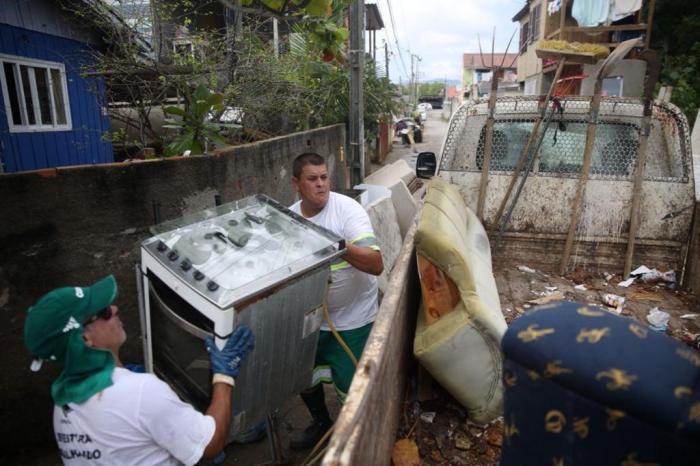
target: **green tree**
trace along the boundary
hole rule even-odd
[[[671,101],[675,104],[685,113],[692,127],[700,105],[700,2],[693,0],[657,0],[653,19],[652,48],[659,51],[662,62],[661,74],[659,84],[674,86]]]

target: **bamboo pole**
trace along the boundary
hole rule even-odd
[[[639,45],[639,40],[635,38],[622,42],[604,61],[596,76],[593,96],[591,101],[582,168],[572,209],[571,219],[559,271],[563,275],[566,271],[574,240],[580,211],[589,174],[601,100],[602,81],[612,70],[616,64],[625,57],[630,50]]]
[[[484,217],[483,213],[487,188],[491,160],[493,148],[493,128],[495,121],[495,111],[498,83],[499,68],[494,68],[492,74],[491,88],[488,105],[488,118],[486,124],[486,128],[484,154],[480,184],[479,195],[477,205],[477,216],[484,224]]]
[[[493,224],[498,227],[504,210],[519,176],[528,158],[528,154],[533,141],[536,139],[542,121],[545,117],[549,101],[554,89],[563,69],[566,59],[562,57],[555,72],[554,77],[544,101],[540,107],[540,113],[534,123],[533,128],[523,149],[519,158],[505,195],[502,200],[495,217]]]
[[[571,219],[559,271],[562,276],[566,271],[574,240],[586,186],[589,174],[598,120],[598,115],[601,99],[602,75],[596,82],[590,109],[586,137],[586,142],[584,150],[583,163],[575,197],[571,211]]]
[[[657,54],[651,50],[645,50],[642,57],[647,63],[647,70],[646,75],[643,117],[640,132],[640,138],[634,175],[634,182],[630,215],[630,227],[625,258],[624,273],[624,277],[628,277],[631,271],[635,246],[635,240],[640,221],[640,213],[641,193],[644,173],[648,150],[647,150],[651,124],[653,97],[654,88],[660,71],[660,65]]]
[[[653,21],[655,6],[655,0],[650,0],[649,7],[647,14],[646,23],[647,21],[647,27],[645,37],[645,49],[649,49],[651,40],[652,25]]]

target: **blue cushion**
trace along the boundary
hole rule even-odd
[[[700,431],[700,353],[633,320],[611,314],[597,307],[568,302],[560,302],[537,308],[513,322],[503,338],[504,364],[504,437],[501,465],[545,465],[700,464],[700,445],[697,441]]]

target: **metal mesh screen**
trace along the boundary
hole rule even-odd
[[[592,156],[590,178],[632,180],[636,161],[643,107],[640,100],[621,98],[604,98],[601,105]],[[586,136],[590,97],[573,96],[560,99],[563,111],[554,115],[546,131],[544,121],[540,127],[540,135],[544,131],[542,143],[533,163],[533,172],[541,176],[578,177],[582,166]],[[687,182],[689,178],[689,130],[686,119],[676,107],[670,104],[654,104],[651,129],[648,145],[645,179],[674,182]],[[499,98],[496,105],[493,135],[493,150],[490,170],[496,172],[512,172],[528,140],[538,114],[538,96]],[[439,168],[446,171],[481,171],[483,165],[488,109],[486,99],[460,107],[451,120]]]

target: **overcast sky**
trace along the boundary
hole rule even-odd
[[[390,52],[390,79],[397,83],[400,75],[404,83],[409,79],[411,71],[411,53],[421,57],[419,68],[419,81],[451,79],[461,79],[462,53],[479,53],[478,33],[480,35],[483,52],[490,53],[493,28],[496,27],[496,40],[495,51],[503,52],[512,34],[519,26],[510,20],[525,4],[525,0],[376,0],[385,26],[384,30],[377,32],[377,61],[383,64],[384,58],[384,40],[388,40]],[[517,33],[509,49],[511,53],[517,51]],[[399,55],[398,49],[400,47],[403,64]],[[390,9],[393,16],[393,25],[391,18]]]

